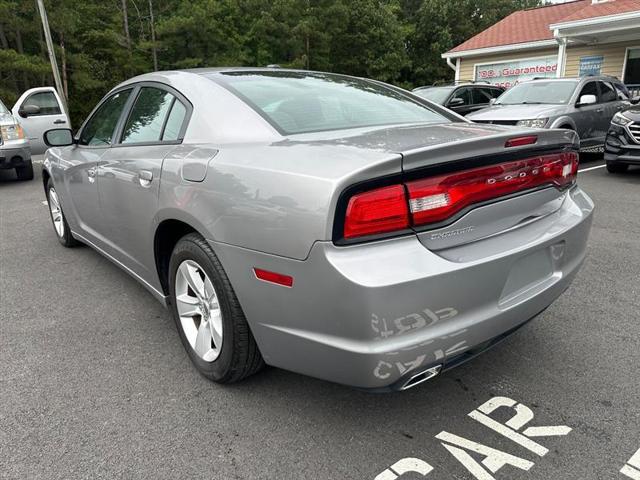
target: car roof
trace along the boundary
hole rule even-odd
[[[542,81],[565,82],[585,81],[592,80],[599,80],[616,81],[621,83],[619,79],[615,77],[611,76],[601,75],[587,75],[589,76],[577,77],[547,78],[536,78],[529,80],[524,81],[520,83],[525,83]]]

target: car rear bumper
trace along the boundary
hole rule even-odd
[[[307,260],[297,261],[211,242],[231,280],[266,363],[289,370],[340,383],[373,390],[402,389],[408,379],[433,367],[448,369],[484,350],[514,331],[549,306],[569,285],[584,260],[594,204],[577,186],[566,193],[562,206],[554,213],[510,232],[437,253],[425,248],[416,235],[349,247],[338,247],[329,242],[316,242]],[[289,288],[258,281],[252,273],[253,266],[294,276],[294,286]],[[501,242],[504,248],[496,250],[496,242]]]
[[[0,145],[0,169],[10,169],[23,166],[29,161],[31,160],[31,156],[30,149],[27,143],[23,144],[19,143],[16,145],[11,145],[15,142],[7,142],[7,143]]]

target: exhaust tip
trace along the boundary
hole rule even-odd
[[[400,389],[402,391],[409,389],[435,377],[441,372],[442,368],[442,364],[429,368],[423,371],[412,376],[404,383]]]

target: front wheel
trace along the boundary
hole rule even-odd
[[[623,173],[627,171],[629,166],[626,164],[617,163],[613,162],[606,162],[606,167],[608,172],[611,173]]]
[[[16,168],[16,173],[18,180],[25,181],[34,179],[34,173],[32,161],[28,159],[24,165]]]
[[[238,300],[222,266],[208,243],[199,234],[189,234],[182,238],[175,247],[170,260],[169,273],[170,303],[175,322],[182,342],[192,362],[200,373],[211,380],[220,383],[230,383],[235,382],[255,373],[263,367],[264,363]]]
[[[46,194],[50,215],[56,236],[61,244],[66,247],[69,248],[77,245],[79,243],[73,237],[62,210],[60,199],[51,179],[49,178],[46,187]]]

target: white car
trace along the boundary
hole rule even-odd
[[[12,114],[17,119],[24,130],[25,136],[28,138],[32,155],[36,155],[44,153],[48,149],[43,140],[43,135],[45,131],[56,128],[70,128],[69,120],[57,91],[52,87],[39,87],[25,91],[12,108]]]

